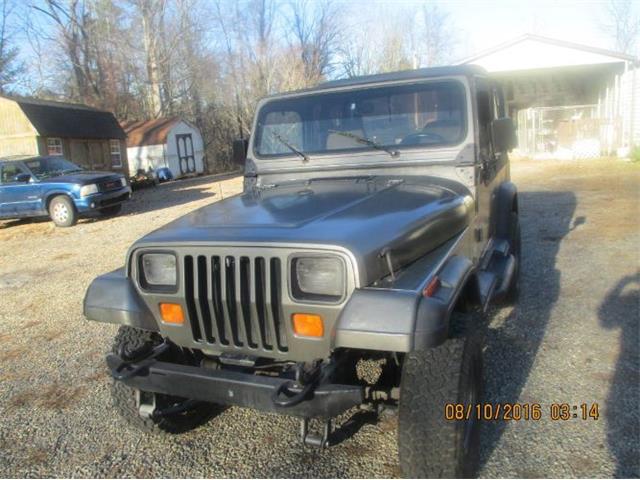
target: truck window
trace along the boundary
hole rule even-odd
[[[381,145],[395,149],[452,145],[460,143],[466,134],[465,99],[464,87],[457,81],[439,81],[405,85],[395,85],[338,92],[320,93],[271,101],[264,105],[258,115],[254,149],[257,156],[272,157],[291,155],[291,151],[282,140],[309,154],[364,150],[370,149],[363,140],[371,140]]]
[[[479,79],[477,83],[476,100],[477,105],[479,148],[481,156],[489,160],[492,158],[491,137],[491,123],[495,118],[495,103],[493,90],[486,81]]]
[[[20,165],[16,163],[9,163],[0,166],[0,178],[2,184],[6,184],[19,183],[15,181],[16,175],[29,173],[25,168]]]

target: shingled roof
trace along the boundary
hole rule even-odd
[[[174,125],[182,120],[178,117],[171,117],[169,118],[161,118],[144,121],[128,122],[121,124],[127,135],[127,146],[130,147],[148,145],[158,145],[166,143],[168,134]]]
[[[125,133],[118,123],[113,113],[96,109],[85,105],[41,100],[32,98],[4,96],[8,100],[15,101],[37,131],[40,136],[50,137],[105,139],[125,139]]]

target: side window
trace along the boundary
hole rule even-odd
[[[62,156],[63,154],[62,140],[59,138],[47,138],[47,149],[48,155],[53,156]]]
[[[486,84],[478,82],[478,89],[476,93],[477,103],[479,138],[480,148],[481,152],[488,154],[490,147],[490,134],[491,122],[494,118],[492,105],[493,101],[492,95],[490,90],[486,88]]]
[[[493,110],[495,114],[494,118],[503,118],[507,116],[504,102],[504,98],[503,94],[502,89],[498,84],[492,89],[493,105]]]
[[[19,164],[11,163],[0,165],[0,180],[2,184],[11,184],[20,183],[15,180],[15,177],[19,174],[23,173],[27,174],[29,172]]]
[[[110,142],[110,151],[111,167],[122,167],[121,150],[120,140],[112,139]]]

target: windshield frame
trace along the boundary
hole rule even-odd
[[[400,153],[399,158],[393,158],[393,161],[402,161],[402,153],[409,153],[424,151],[437,151],[445,149],[457,148],[468,142],[470,132],[472,132],[472,125],[473,119],[470,115],[474,109],[470,102],[470,89],[467,76],[455,76],[439,76],[421,79],[400,80],[391,82],[349,85],[344,87],[298,92],[287,93],[262,99],[259,103],[254,119],[249,151],[254,159],[264,162],[282,162],[298,158],[293,152],[277,154],[259,154],[257,150],[257,136],[258,123],[262,110],[271,103],[286,100],[308,97],[321,97],[328,94],[343,93],[351,91],[372,90],[388,87],[396,87],[420,85],[436,83],[456,83],[462,94],[462,117],[464,121],[461,135],[457,141],[448,143],[409,145],[384,145],[384,147],[396,150]],[[340,149],[334,149],[326,151],[301,151],[310,158],[311,165],[316,160],[330,159],[335,157],[354,156],[361,156],[365,154],[389,156],[386,152],[364,145],[364,147]]]

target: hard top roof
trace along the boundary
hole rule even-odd
[[[342,79],[333,80],[321,83],[316,86],[310,88],[276,94],[267,97],[271,98],[293,94],[318,92],[337,88],[361,85],[411,80],[418,80],[437,77],[456,76],[488,75],[485,69],[479,66],[475,65],[464,64],[464,65],[433,67],[399,71],[368,75]]]

